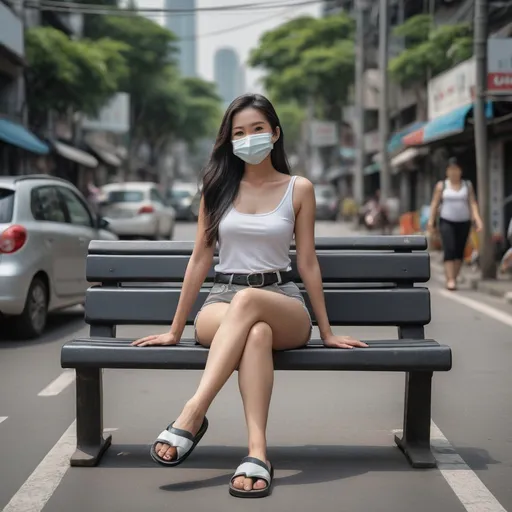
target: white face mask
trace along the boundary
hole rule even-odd
[[[234,140],[232,141],[233,149],[233,153],[238,157],[247,163],[254,165],[256,165],[260,163],[269,155],[273,148],[272,135],[271,133],[261,133],[257,134],[249,135],[241,139]]]

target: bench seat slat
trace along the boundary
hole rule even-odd
[[[367,289],[325,289],[324,293],[328,316],[332,325],[367,325],[384,326],[425,325],[430,322],[430,296],[428,288],[414,287],[413,288]],[[177,306],[181,290],[177,288],[159,287],[103,287],[95,286],[87,291],[85,308],[86,312],[86,322],[90,324],[117,325],[156,324],[163,325],[170,324]],[[188,319],[188,324],[192,323],[205,300],[208,290],[202,288]],[[311,306],[307,293],[303,291],[307,306],[311,312]]]
[[[315,246],[317,250],[378,250],[401,251],[425,251],[428,245],[426,237],[421,235],[406,236],[372,235],[373,236],[335,237],[315,237]],[[89,246],[89,254],[137,254],[141,255],[160,254],[191,254],[194,245],[194,241],[110,241],[92,240]],[[296,245],[292,243],[292,249]]]
[[[390,282],[394,283],[409,282],[425,283],[430,279],[430,261],[428,252],[420,252],[409,254],[395,253],[361,252],[347,252],[343,253],[319,253],[318,258],[321,269],[323,282]],[[92,254],[87,257],[87,281],[92,282],[131,282],[144,281],[149,282],[182,281],[189,259],[189,255],[114,255]],[[292,267],[296,269],[296,252],[291,252]],[[208,275],[209,282],[213,279],[214,273],[213,266]]]
[[[330,349],[322,346],[320,340],[314,340],[306,348],[274,353],[275,370],[361,371],[447,371],[451,369],[451,349],[432,340],[390,340],[368,341],[369,349]],[[157,369],[178,369],[200,370],[204,368],[208,352],[206,348],[196,345],[190,340],[174,347],[134,347],[130,346],[133,339],[119,338],[114,340],[106,338],[82,338],[65,344],[61,353],[61,364],[63,368]]]

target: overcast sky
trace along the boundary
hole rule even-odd
[[[198,71],[200,76],[209,80],[213,80],[213,59],[216,50],[223,47],[232,47],[236,49],[242,62],[246,62],[251,48],[256,46],[262,33],[275,27],[287,20],[302,14],[319,15],[321,2],[312,5],[290,8],[271,9],[267,11],[262,10],[243,13],[233,12],[206,13],[198,12],[197,17],[198,49],[197,47]],[[197,0],[197,8],[227,5],[256,4],[256,0]],[[246,75],[246,81],[248,92],[261,92],[258,82],[261,75],[258,71],[248,69]],[[163,0],[139,0],[139,6],[163,8]],[[265,3],[281,3],[285,0],[265,0]],[[221,31],[221,34],[213,34]],[[296,0],[300,2],[304,0]]]

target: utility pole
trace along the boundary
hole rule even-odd
[[[476,97],[474,105],[474,122],[476,154],[478,199],[483,228],[480,234],[479,255],[480,267],[483,279],[496,279],[496,267],[492,237],[492,229],[490,219],[489,184],[488,171],[488,146],[487,123],[485,112],[486,103],[487,71],[488,4],[487,0],[475,0],[474,13],[474,52],[476,63]]]
[[[388,65],[389,25],[388,0],[380,0],[379,11],[379,65],[381,72],[381,83],[379,109],[379,125],[380,147],[381,160],[380,179],[380,183],[381,201],[386,201],[390,195],[390,178],[389,161],[387,147],[389,136],[389,118]]]
[[[355,173],[353,183],[353,195],[355,200],[358,205],[362,204],[364,200],[364,182],[365,146],[364,141],[365,127],[364,82],[365,60],[365,42],[364,38],[365,22],[365,0],[356,0],[355,4],[356,24],[356,51],[355,74],[355,114],[356,158]]]

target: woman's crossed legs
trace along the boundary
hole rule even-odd
[[[214,303],[204,307],[197,319],[196,328],[199,342],[210,349],[205,369],[196,393],[187,403],[174,425],[195,435],[199,430],[207,411],[213,400],[235,369],[239,370],[239,386],[243,402],[248,432],[249,456],[267,462],[266,445],[266,428],[273,383],[273,367],[272,350],[283,350],[297,348],[305,345],[309,339],[311,326],[309,316],[300,300],[278,293],[254,288],[248,288],[238,292],[230,304]],[[233,486],[241,490],[262,489],[268,484],[262,480],[254,480],[242,477],[234,479]],[[176,459],[176,449],[163,443],[155,447],[156,453],[166,461]]]

